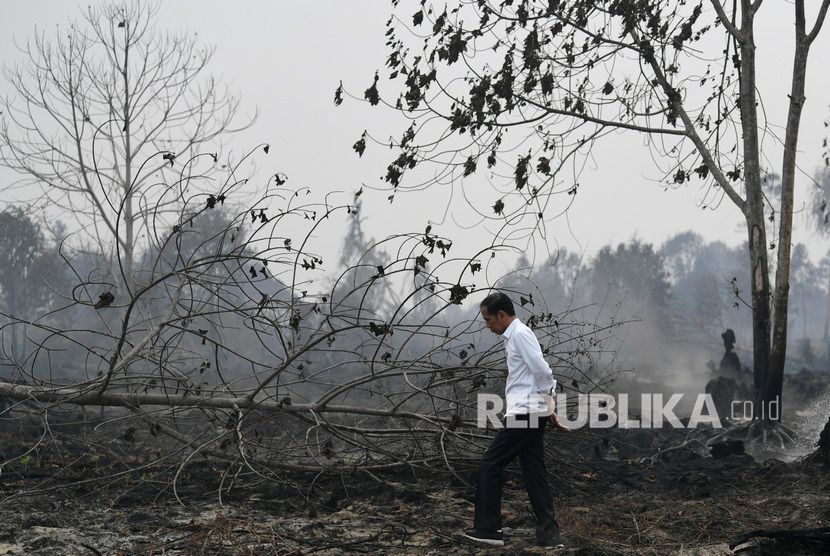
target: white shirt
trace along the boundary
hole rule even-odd
[[[550,413],[541,394],[546,395],[555,389],[556,383],[550,367],[544,358],[537,338],[532,330],[515,318],[502,335],[505,344],[508,373],[505,388],[507,407],[506,415],[527,414],[531,412],[546,415]]]

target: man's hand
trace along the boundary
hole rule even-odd
[[[550,416],[549,418],[551,423],[555,428],[563,431],[570,432],[570,428],[563,425],[559,422],[557,415],[555,411],[555,407],[554,392],[552,387],[545,397],[546,403],[550,412]]]
[[[560,423],[558,419],[557,414],[554,412],[550,414],[550,422],[555,428],[566,432],[570,432],[570,428]]]

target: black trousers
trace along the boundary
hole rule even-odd
[[[525,428],[515,427],[504,427],[497,432],[492,442],[481,458],[478,481],[474,527],[478,529],[491,530],[501,529],[501,507],[503,484],[503,469],[517,457],[522,475],[537,522],[536,533],[537,542],[544,544],[559,537],[559,526],[555,519],[552,495],[547,479],[544,457],[544,432],[548,417],[535,415],[531,416],[524,415],[517,418],[517,425],[530,425]]]

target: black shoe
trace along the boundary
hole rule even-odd
[[[478,543],[493,546],[503,546],[504,544],[502,530],[469,529],[464,531],[463,536]]]
[[[546,549],[553,549],[564,548],[564,544],[561,537],[556,537],[545,542],[539,542],[537,541],[536,545],[543,547]]]

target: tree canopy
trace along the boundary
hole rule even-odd
[[[34,193],[20,200],[54,216],[54,206],[67,209],[63,217],[73,217],[78,243],[107,247],[130,281],[138,243],[147,241],[153,228],[149,221],[180,201],[161,185],[160,172],[183,180],[194,171],[200,175],[211,172],[210,165],[176,164],[198,153],[217,162],[222,137],[253,122],[241,115],[240,98],[206,72],[215,49],[200,44],[193,34],[168,32],[158,25],[158,4],[126,1],[88,6],[81,20],[58,29],[53,37],[37,29],[22,48],[23,61],[3,69],[14,93],[0,100],[0,164],[17,172]]]

